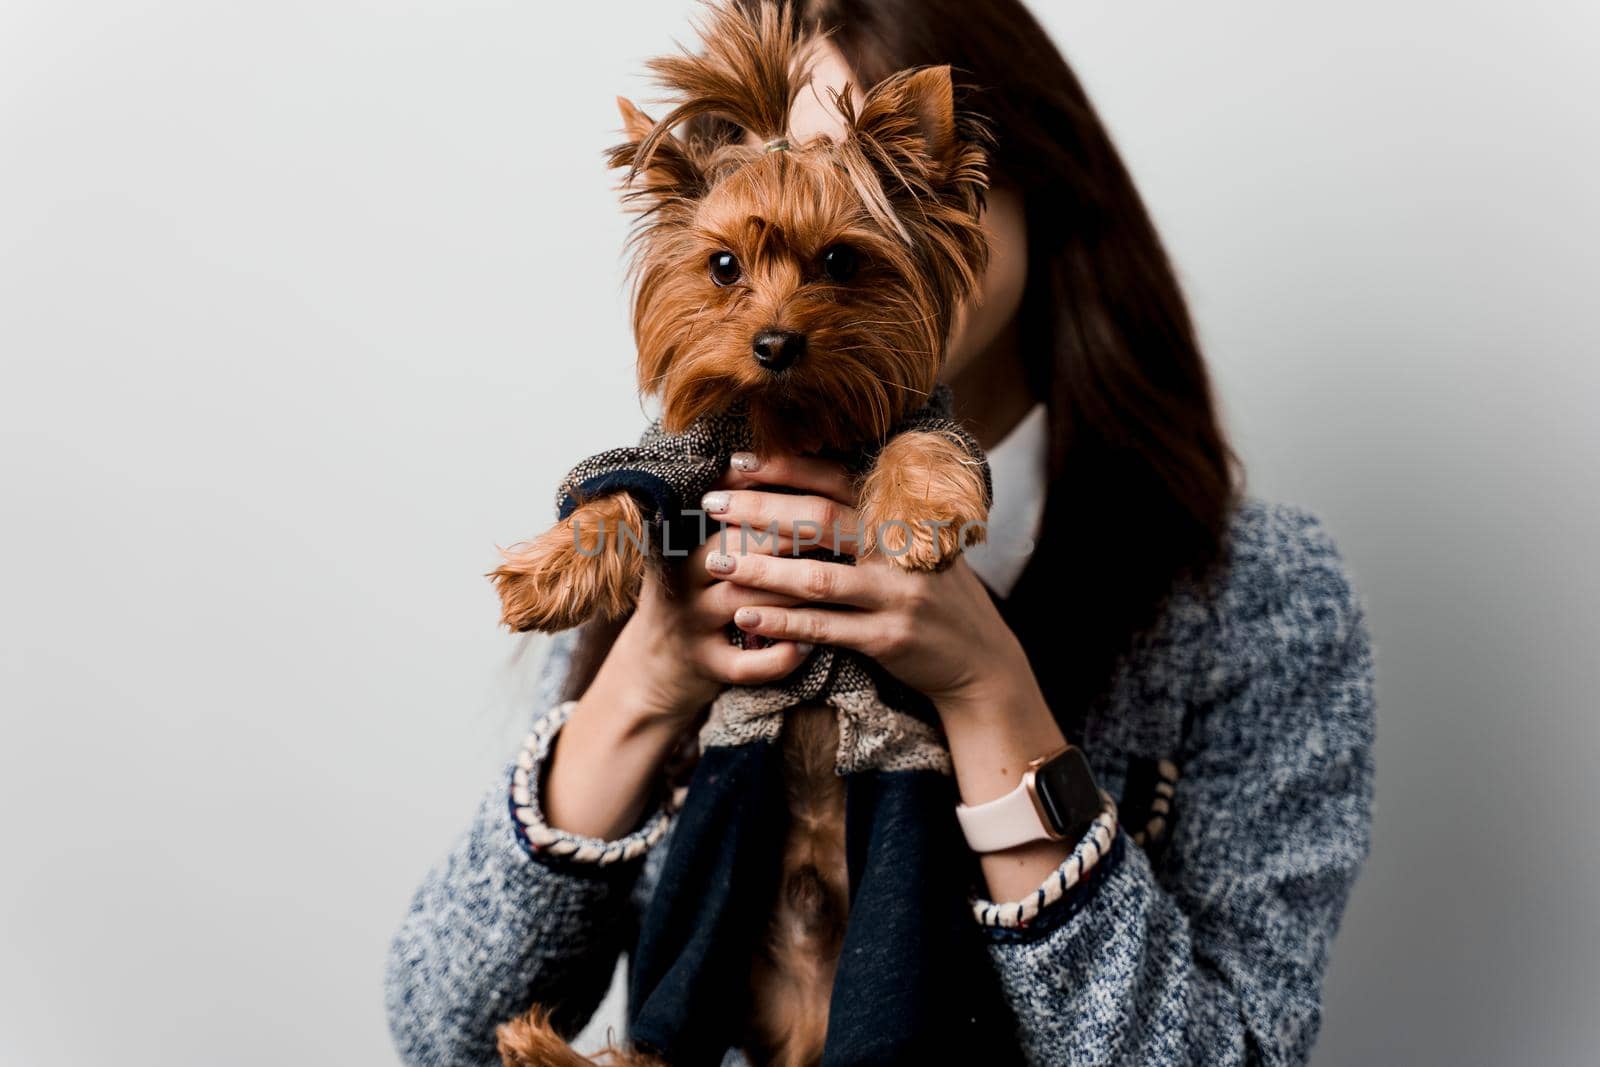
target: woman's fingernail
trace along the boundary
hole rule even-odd
[[[759,625],[761,617],[758,610],[746,607],[737,610],[734,617],[735,623],[741,627],[754,627]]]
[[[706,567],[710,572],[718,574],[731,574],[735,568],[735,559],[731,556],[719,553],[714,553],[707,556]]]
[[[809,656],[814,649],[814,645],[810,643],[800,642],[795,645],[798,652],[804,657]]]
[[[759,470],[762,462],[755,454],[748,452],[736,452],[731,456],[730,463],[733,469],[746,473],[751,473]]]
[[[728,509],[730,502],[730,495],[726,492],[718,491],[708,493],[703,496],[701,501],[702,509],[709,514],[719,514],[724,512]]]

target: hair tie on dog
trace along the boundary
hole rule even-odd
[[[792,147],[786,137],[780,137],[769,141],[764,145],[766,153],[788,150]]]

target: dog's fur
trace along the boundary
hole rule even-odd
[[[808,82],[804,65],[811,46],[791,10],[766,4],[749,15],[730,5],[712,10],[703,53],[658,58],[650,67],[678,103],[659,123],[619,99],[627,141],[611,152],[610,164],[627,172],[627,198],[637,211],[634,320],[641,391],[660,396],[663,428],[672,433],[736,403],[745,406],[757,450],[841,450],[884,444],[860,488],[865,553],[880,522],[892,538],[913,530],[913,541],[881,545],[900,566],[939,570],[980,537],[986,511],[984,479],[955,441],[935,433],[889,434],[897,423],[927,400],[943,360],[954,308],[975,295],[988,254],[979,219],[985,182],[981,127],[956,107],[949,67],[922,68],[893,75],[855,101],[848,90],[836,99],[847,133],[795,145],[784,141],[791,104]],[[752,962],[753,1006],[747,1051],[757,1063],[807,1065],[820,1059],[832,982],[848,908],[843,843],[843,783],[833,771],[838,732],[831,710],[819,706],[788,711],[783,735],[790,811],[783,876],[765,949]],[[503,621],[516,630],[557,630],[631,610],[650,558],[624,535],[606,553],[575,549],[574,525],[592,540],[598,531],[641,530],[639,506],[623,494],[585,501],[569,518],[535,540],[512,548],[493,575],[503,599]],[[583,1064],[536,1011],[501,1028],[501,1054],[511,1067]],[[807,348],[796,364],[776,374],[752,358],[753,338],[771,329],[803,334]],[[854,250],[860,269],[846,281],[828,277],[819,266],[823,252],[842,244]],[[735,255],[741,274],[733,284],[715,285],[707,263],[723,251]],[[614,1051],[623,1063],[648,1064],[652,1059]]]

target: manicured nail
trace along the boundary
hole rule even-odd
[[[794,645],[803,657],[809,656],[815,648],[812,643],[801,642]]]
[[[746,473],[751,473],[759,470],[761,466],[761,461],[755,454],[747,452],[736,452],[731,456],[730,463],[733,469]]]
[[[718,491],[708,493],[703,496],[701,501],[702,509],[709,514],[719,514],[724,512],[728,509],[730,502],[730,495],[726,492]]]
[[[731,574],[735,568],[735,559],[731,556],[718,553],[707,555],[706,564],[708,571],[717,574]]]
[[[737,610],[734,617],[735,624],[743,628],[751,628],[759,626],[761,617],[759,611],[753,608],[746,607]]]

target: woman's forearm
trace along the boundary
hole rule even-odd
[[[963,803],[981,804],[1015,790],[1030,761],[1058,748],[1066,742],[1024,659],[1019,669],[995,672],[993,678],[956,697],[939,704]],[[981,864],[991,900],[1015,901],[1035,892],[1048,876],[1067,858],[1076,842],[1045,840],[982,856]]]
[[[640,631],[630,624],[621,633],[595,678],[560,731],[550,761],[543,792],[544,815],[548,825],[568,833],[610,841],[635,830],[655,796],[664,763],[677,746],[688,721],[682,708],[666,706],[649,682],[648,649],[640,648]]]

